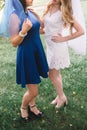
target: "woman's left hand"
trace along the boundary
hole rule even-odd
[[[29,9],[37,18],[40,22],[41,24],[42,22],[39,15],[38,15],[32,7],[28,7],[27,9]]]
[[[37,14],[34,9],[35,8],[30,7],[26,8],[31,11],[33,14],[37,15]]]
[[[65,40],[65,38],[60,34],[56,35],[58,36],[52,36],[52,39],[51,40],[56,43],[60,42],[64,42]]]

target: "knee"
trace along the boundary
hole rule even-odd
[[[32,91],[34,92],[29,92],[29,95],[33,98],[37,96],[38,95],[38,91]]]
[[[50,71],[48,75],[51,80],[55,79],[54,78],[54,76]]]
[[[57,73],[51,73],[50,71],[49,76],[49,77],[52,82],[53,83],[54,83],[60,80],[60,74],[59,73],[55,74]]]
[[[28,85],[28,92],[29,94],[32,98],[37,96],[38,94],[38,85]]]
[[[38,91],[36,91],[33,93],[33,97],[36,97],[38,95]]]

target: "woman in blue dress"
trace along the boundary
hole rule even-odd
[[[7,15],[6,19],[8,23],[7,28],[8,29],[9,29],[10,38],[11,42],[14,47],[17,47],[17,53],[16,72],[16,80],[17,84],[22,84],[20,85],[24,88],[26,86],[27,86],[27,90],[24,95],[23,98],[21,108],[20,107],[21,113],[21,117],[26,121],[28,121],[29,120],[28,109],[27,109],[29,104],[31,104],[30,109],[36,117],[42,117],[42,112],[39,111],[35,104],[35,100],[37,95],[38,95],[38,83],[42,82],[41,81],[40,76],[47,78],[48,76],[48,67],[45,55],[42,44],[41,42],[39,33],[40,23],[38,19],[35,15],[35,13],[33,14],[27,7],[31,6],[33,1],[34,0],[6,0],[5,3],[4,12],[5,16]]]

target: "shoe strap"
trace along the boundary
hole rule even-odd
[[[29,107],[32,108],[36,107],[36,104],[32,105]]]
[[[26,110],[27,110],[27,107],[21,107],[21,109]]]

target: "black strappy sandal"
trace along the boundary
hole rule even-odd
[[[39,119],[45,116],[44,115],[42,112],[40,112],[37,114],[30,110],[35,107],[37,106],[35,105],[31,106],[28,106],[28,113],[32,116]]]

